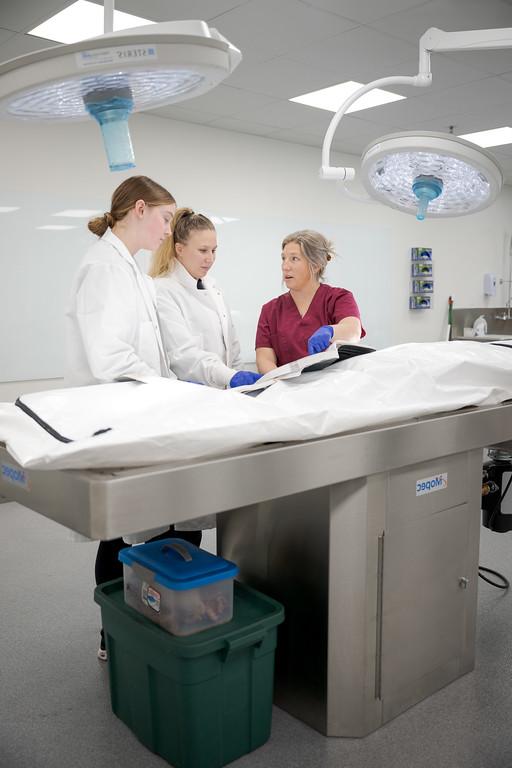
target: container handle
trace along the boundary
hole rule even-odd
[[[172,542],[174,543],[164,545],[161,550],[164,555],[171,549],[175,550],[183,559],[184,561],[189,562],[193,560],[192,556],[186,547],[176,542]]]
[[[259,630],[232,640],[226,639],[225,642],[224,655],[225,660],[232,653],[252,645],[259,647],[263,642],[267,633],[267,630]]]

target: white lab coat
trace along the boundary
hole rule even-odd
[[[227,387],[232,377],[241,366],[240,347],[229,309],[213,280],[207,277],[202,281],[205,289],[197,289],[197,280],[190,275],[180,262],[176,261],[173,270],[166,275],[155,279],[157,303],[165,349],[172,369],[179,379],[198,382],[219,388]]]
[[[67,366],[66,381],[71,386],[112,382],[120,377],[159,376],[175,378],[168,365],[159,326],[153,281],[143,273],[122,241],[110,229],[89,249],[80,266],[73,285],[70,305],[66,314],[67,334]]]
[[[122,241],[110,229],[90,248],[81,263],[73,284],[70,305],[66,314],[67,328],[67,363],[66,382],[71,386],[112,382],[121,377],[158,376],[176,378],[169,368],[160,331],[153,281],[143,273]],[[143,531],[123,538],[129,544],[139,543],[168,530],[166,527]]]

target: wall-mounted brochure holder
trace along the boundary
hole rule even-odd
[[[418,248],[413,247],[411,250],[411,261],[432,261],[432,248]]]
[[[427,295],[420,294],[418,295],[411,295],[409,301],[409,309],[422,309],[431,308],[431,296]]]
[[[412,288],[412,292],[415,294],[419,293],[424,294],[432,294],[434,289],[433,280],[429,279],[413,279],[411,282]]]
[[[409,304],[409,309],[424,309],[431,308],[432,304],[432,295],[434,291],[432,249],[423,247],[413,247],[411,250],[411,278]]]

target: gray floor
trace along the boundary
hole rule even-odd
[[[0,529],[2,538],[0,620],[0,768],[89,768],[100,766],[111,768],[164,768],[167,763],[144,748],[110,710],[106,665],[96,661],[99,610],[92,600],[95,543],[72,543],[69,531],[14,503],[0,504]],[[440,691],[365,739],[327,739],[275,707],[271,740],[259,750],[231,764],[235,768],[325,767],[334,768],[512,768],[512,629],[511,596],[480,582],[477,660],[476,671]],[[493,534],[483,528],[481,563],[498,570],[512,579],[512,534]]]

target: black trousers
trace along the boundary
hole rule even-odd
[[[95,565],[95,575],[96,585],[98,585],[123,576],[123,565],[118,559],[118,554],[120,550],[129,546],[120,538],[109,541],[100,541],[97,553]],[[164,539],[171,537],[177,537],[199,546],[202,538],[202,530],[190,531],[174,531],[173,524],[168,530],[150,539],[150,541],[154,541]]]

